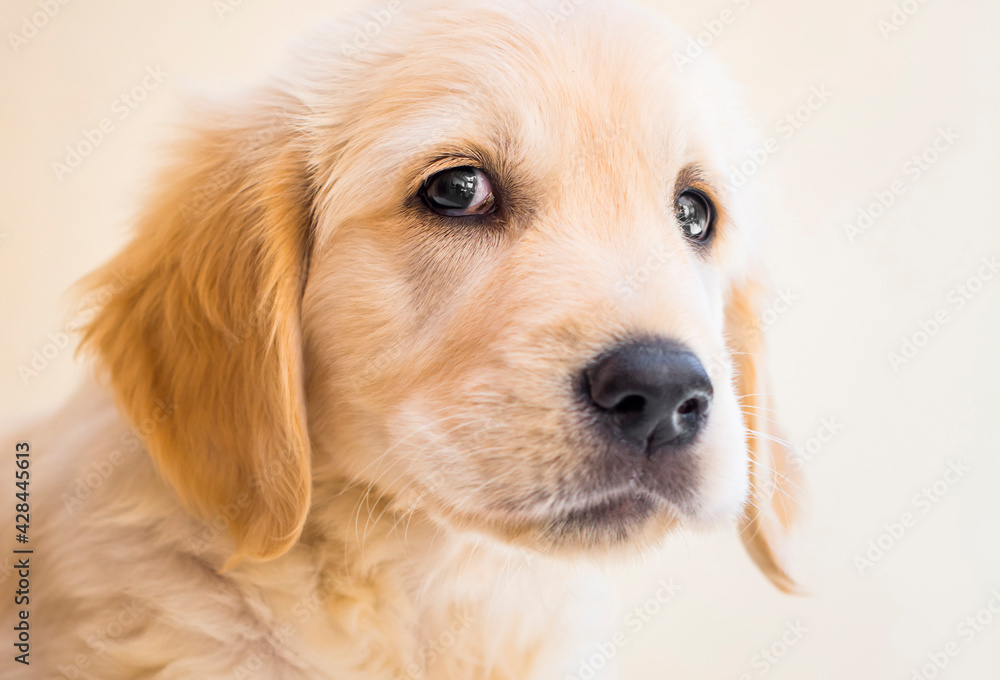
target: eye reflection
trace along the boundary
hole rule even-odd
[[[463,166],[444,170],[433,175],[426,181],[421,191],[421,196],[430,209],[440,214],[450,216],[462,216],[486,214],[493,211],[495,203],[492,184],[485,172],[472,166]]]

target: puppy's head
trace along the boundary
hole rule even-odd
[[[746,513],[744,535],[757,562],[783,587],[791,586],[783,569],[780,464],[759,414],[765,394],[752,280],[756,226],[740,193],[726,183],[745,134],[730,92],[707,58],[679,67],[675,57],[682,38],[653,18],[627,7],[589,4],[565,17],[554,4],[427,3],[381,19],[379,34],[356,46],[354,24],[327,28],[249,109],[222,111],[187,147],[133,243],[104,271],[134,274],[90,327],[84,341],[100,353],[125,408],[139,420],[158,398],[173,405],[176,415],[150,435],[150,450],[181,495],[204,513],[247,492],[253,501],[233,527],[244,556],[274,557],[295,541],[308,509],[311,477],[357,481],[446,525],[547,552],[599,551],[655,541],[676,524],[709,525]]]

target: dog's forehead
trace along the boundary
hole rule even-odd
[[[612,167],[611,159],[627,158],[625,170],[650,169],[676,173],[706,146],[708,119],[697,65],[689,71],[678,66],[674,57],[682,36],[667,22],[638,8],[593,0],[579,5],[531,2],[446,4],[435,1],[410,6],[387,26],[364,53],[347,62],[352,76],[341,81],[344,88],[336,92],[321,84],[313,110],[322,112],[335,99],[337,125],[315,125],[319,137],[317,167],[333,168],[335,162],[362,183],[384,183],[390,174],[401,181],[418,182],[428,159],[466,155],[470,145],[484,148],[527,175],[572,166]],[[358,198],[341,195],[340,206],[360,204]]]
[[[691,127],[681,123],[695,115],[692,99],[684,96],[684,78],[671,57],[671,36],[662,23],[649,24],[628,12],[611,12],[605,3],[573,5],[573,13],[544,4],[495,4],[489,7],[464,4],[457,18],[452,7],[428,13],[410,25],[399,26],[404,38],[401,58],[390,67],[373,74],[373,93],[382,88],[382,100],[394,100],[407,115],[399,117],[397,148],[404,149],[417,137],[424,146],[457,135],[509,135],[516,144],[606,144],[611,140],[644,144],[652,139],[628,139],[645,136],[678,137]],[[447,13],[449,23],[433,19]],[[548,149],[566,157],[566,149]]]

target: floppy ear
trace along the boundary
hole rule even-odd
[[[731,340],[738,393],[748,438],[751,494],[741,531],[741,537],[748,552],[761,571],[780,589],[786,592],[798,592],[798,585],[789,573],[789,533],[800,499],[801,479],[790,464],[788,448],[782,443],[773,412],[767,376],[757,302],[762,287],[755,282],[748,282],[732,288],[726,313],[727,333]]]
[[[108,301],[85,328],[80,349],[95,356],[109,379],[121,408],[135,426],[166,408],[171,414],[146,431],[146,443],[161,472],[189,508],[211,519],[225,511],[237,548],[230,564],[243,557],[265,559],[281,555],[298,539],[310,503],[310,451],[304,406],[299,306],[310,239],[311,190],[309,177],[282,108],[276,104],[252,114],[233,111],[214,117],[179,150],[176,162],[159,180],[157,195],[143,215],[133,239],[113,261],[84,280],[83,285],[104,290]]]

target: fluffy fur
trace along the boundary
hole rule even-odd
[[[17,433],[35,451],[32,625],[38,644],[30,668],[3,667],[3,677],[99,679],[178,678],[386,679],[550,678],[587,633],[591,586],[602,562],[655,546],[676,526],[712,526],[738,519],[753,560],[783,590],[795,587],[786,570],[787,480],[781,451],[773,446],[757,315],[759,228],[746,194],[726,184],[748,137],[736,97],[709,57],[680,69],[673,58],[684,38],[657,18],[628,6],[593,1],[565,13],[566,3],[408,3],[365,49],[345,49],[368,15],[320,29],[271,82],[231,102],[208,105],[163,175],[128,247],[85,283],[107,299],[85,330],[81,348],[95,359],[95,376],[61,413]],[[600,448],[572,399],[569,376],[611,344],[639,333],[684,341],[709,369],[716,390],[711,417],[694,451],[698,472],[686,480],[683,503],[664,503],[642,524],[613,530],[559,520],[616,490],[600,486]],[[488,168],[507,197],[502,221],[466,226],[432,215],[414,198],[424,178],[440,168],[471,163]],[[677,229],[672,199],[683,181],[700,187],[719,207],[718,235],[710,250],[696,252]],[[0,601],[4,629],[13,624],[9,577]]]

